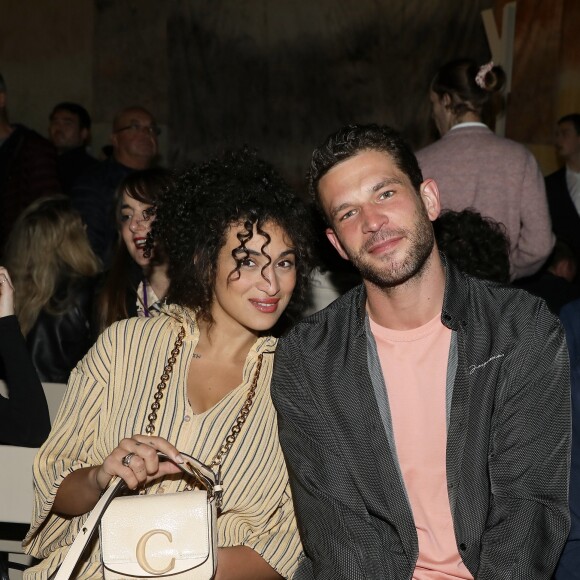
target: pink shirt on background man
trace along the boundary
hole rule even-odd
[[[396,331],[379,326],[371,320],[370,327],[375,339],[387,390],[397,456],[413,515],[418,536],[419,554],[413,576],[414,580],[473,579],[460,557],[455,538],[447,488],[446,465],[447,422],[446,411],[446,376],[451,337],[451,331],[442,324],[439,316],[419,328],[406,331]]]

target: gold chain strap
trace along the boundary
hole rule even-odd
[[[226,438],[215,457],[210,464],[210,467],[221,466],[224,459],[231,449],[239,433],[249,414],[252,405],[262,365],[263,354],[260,354],[258,358],[253,380],[245,401],[231,429],[231,433]]]
[[[163,391],[165,390],[178,354],[179,354],[185,335],[185,330],[182,325],[181,328],[172,351],[162,374],[155,394],[154,395],[154,401],[151,406],[151,412],[148,416],[149,423],[146,428],[146,434],[150,436],[154,434],[155,428],[154,424],[157,418],[157,412],[160,407],[160,402],[164,395]]]
[[[263,358],[263,354],[259,354],[257,364],[252,383],[249,390],[245,401],[231,429],[230,433],[227,437],[209,466],[212,467],[221,466],[223,461],[231,449],[239,433],[249,414],[253,402],[262,365]],[[162,374],[154,397],[154,401],[151,406],[151,412],[148,416],[149,423],[146,428],[146,435],[153,435],[155,428],[154,424],[157,418],[157,412],[160,407],[160,402],[164,395],[164,391],[167,387],[167,383],[173,370],[174,364],[182,346],[185,335],[185,328],[182,326],[179,333],[172,351]]]

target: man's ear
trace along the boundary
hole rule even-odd
[[[439,216],[441,210],[440,201],[440,194],[436,182],[432,179],[427,179],[420,185],[420,196],[430,220],[433,221]]]
[[[89,129],[85,127],[80,130],[80,135],[83,142],[83,143],[87,143],[89,139],[90,135]]]
[[[444,93],[441,99],[441,102],[443,106],[447,109],[451,107],[452,102],[451,95],[450,97],[449,93]]]
[[[342,258],[346,260],[350,260],[348,256],[344,250],[342,245],[340,241],[332,228],[327,228],[325,232],[328,239],[333,246],[337,251]]]

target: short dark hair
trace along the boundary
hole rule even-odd
[[[559,125],[565,122],[569,122],[573,124],[577,134],[580,135],[580,114],[576,113],[571,113],[573,114],[568,114],[560,118],[557,123]]]
[[[459,212],[448,210],[444,211],[433,224],[438,247],[453,262],[463,271],[471,276],[506,284],[510,282],[510,272],[509,253],[510,249],[508,236],[504,225],[471,209],[466,209]]]
[[[162,244],[169,260],[169,275],[171,282],[168,300],[196,310],[199,319],[212,323],[210,312],[215,286],[218,256],[226,241],[229,227],[233,224],[242,224],[246,231],[239,236],[241,249],[253,236],[254,225],[259,233],[267,222],[277,224],[291,240],[296,250],[297,281],[287,312],[298,316],[305,301],[311,262],[311,229],[306,208],[270,164],[260,159],[247,149],[228,152],[221,158],[195,165],[175,175],[170,185],[162,191],[156,203],[156,217],[147,243],[151,246],[154,240]],[[232,273],[239,270],[243,258],[233,252],[237,265]]]
[[[391,127],[374,124],[366,125],[348,125],[327,137],[324,143],[313,151],[308,177],[309,190],[319,211],[327,219],[320,203],[318,187],[320,180],[331,168],[363,151],[379,151],[388,154],[393,160],[395,164],[409,179],[413,187],[418,193],[423,179],[422,173],[417,160],[412,150],[399,133]]]
[[[67,111],[77,116],[79,120],[79,125],[81,129],[85,128],[90,130],[91,126],[91,118],[87,110],[82,106],[76,103],[70,102],[63,102],[56,105],[53,109],[50,115],[49,119],[52,119],[55,113],[59,111]]]

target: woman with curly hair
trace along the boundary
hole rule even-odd
[[[519,143],[497,136],[484,122],[487,116],[493,120],[505,81],[505,74],[502,68],[490,62],[481,66],[470,59],[458,59],[443,65],[437,72],[431,83],[430,97],[433,119],[442,138],[416,153],[424,178],[434,178],[440,189],[442,208],[457,211],[470,208],[504,225],[510,242],[510,276],[511,280],[536,273],[546,260],[554,243],[546,196],[543,176],[532,154]]]
[[[165,256],[158,246],[154,252],[146,251],[147,236],[151,228],[152,220],[151,211],[162,189],[168,185],[171,173],[164,168],[151,168],[130,173],[121,183],[116,194],[116,214],[119,232],[119,238],[115,254],[97,303],[97,315],[99,327],[101,331],[114,322],[133,316],[143,316],[148,317],[157,315],[168,291],[169,281]]]
[[[86,353],[94,341],[96,334],[92,325],[92,311],[96,277],[102,266],[91,248],[80,215],[71,207],[69,198],[63,195],[54,195],[40,198],[23,211],[17,220],[8,239],[5,249],[6,266],[11,275],[15,291],[15,310],[35,366],[41,381],[66,383],[71,370]]]
[[[278,441],[276,415],[270,397],[270,384],[276,340],[271,331],[286,313],[299,312],[309,274],[310,234],[306,210],[270,166],[244,150],[189,169],[176,177],[158,199],[149,245],[161,242],[168,256],[171,282],[167,306],[156,318],[134,318],[115,323],[106,330],[72,375],[56,424],[34,465],[36,502],[31,529],[25,541],[26,551],[44,561],[27,572],[27,578],[46,578],[58,566],[88,515],[113,476],[120,476],[130,489],[143,488],[146,493],[181,492],[188,482],[174,475],[180,470],[171,462],[159,462],[156,451],[162,451],[179,464],[182,450],[208,465],[213,462],[252,391],[250,412],[220,469],[224,490],[218,533],[217,580],[293,577],[301,550],[284,459]],[[167,382],[154,427],[154,436],[146,435],[153,395],[177,339],[182,343]],[[98,577],[101,572],[100,550],[96,544],[81,562],[76,578]]]

